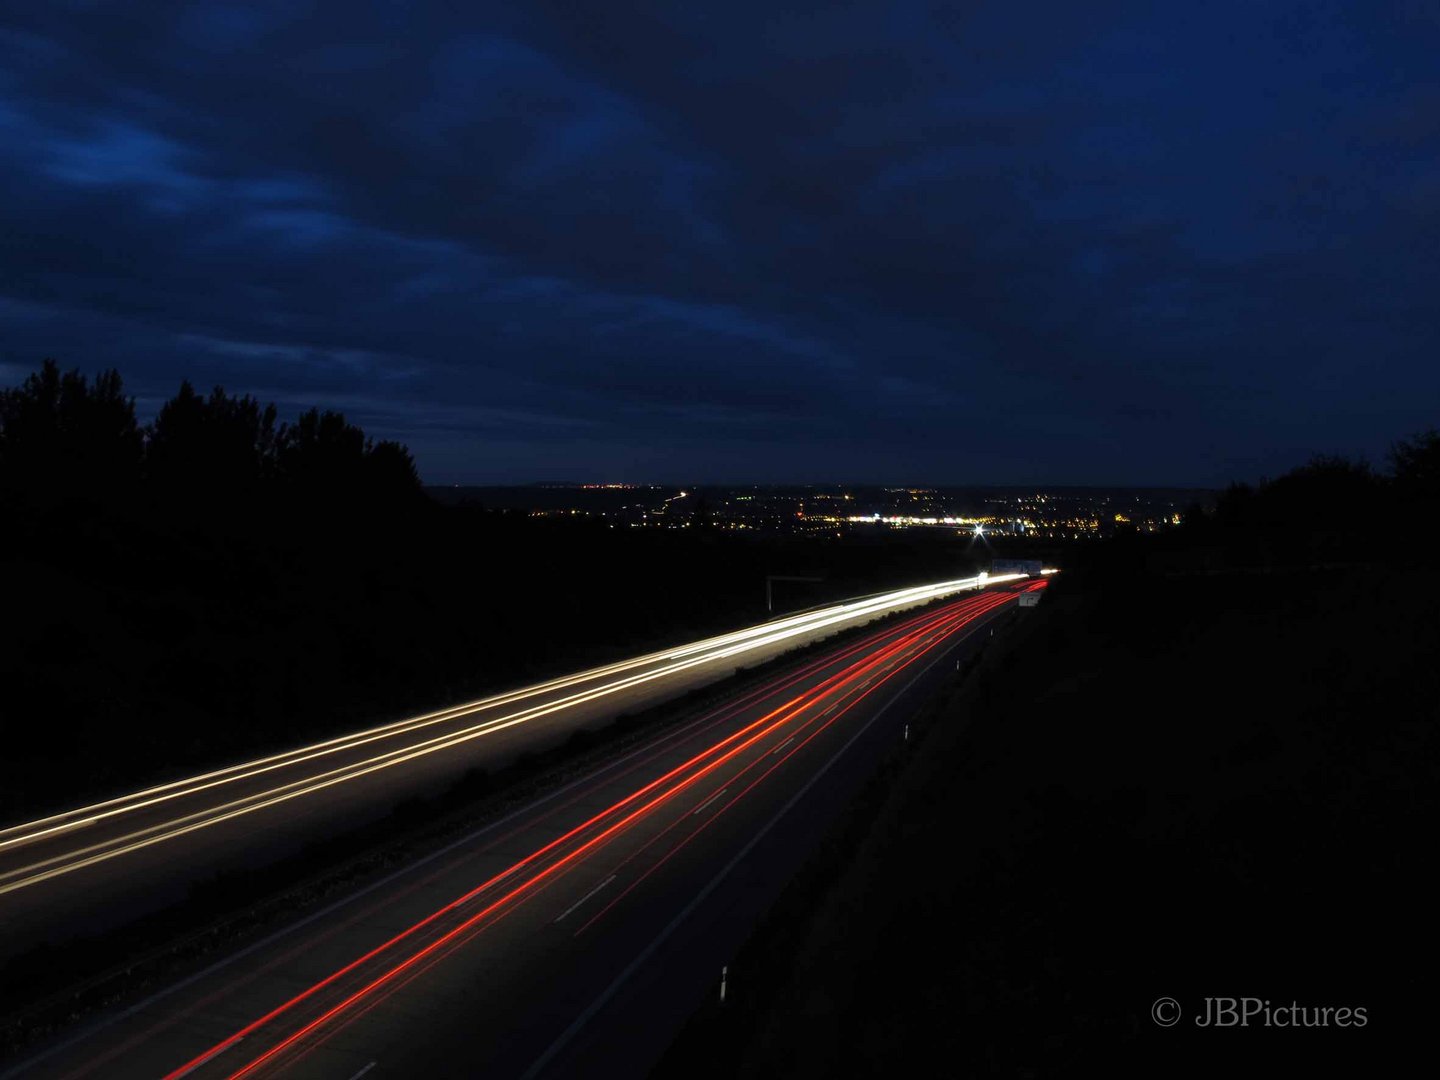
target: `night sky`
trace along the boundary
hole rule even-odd
[[[313,404],[340,408],[372,434],[409,443],[427,482],[579,480],[1218,484],[1276,474],[1320,451],[1382,457],[1390,441],[1440,421],[1440,6],[1428,2],[819,4],[597,3],[65,3],[5,4],[0,24],[0,384],[13,384],[48,355],[88,371],[118,366],[147,418],[184,378],[276,401],[285,417]]]

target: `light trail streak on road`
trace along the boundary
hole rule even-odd
[[[836,724],[862,700],[880,689],[886,682],[947,640],[953,632],[1004,604],[1004,599],[973,610],[967,610],[922,648],[908,656],[894,669],[861,682],[859,691],[847,700],[843,697],[827,707],[767,755],[754,760],[728,782],[726,787],[706,801],[706,805],[733,788],[753,770],[762,769],[760,774],[683,838],[578,929],[574,936],[579,937],[661,868],[675,855],[778,769],[800,752],[824,731]],[[617,872],[655,846],[673,830],[688,823],[683,817],[673,822],[638,850],[630,854],[614,868]],[[789,751],[773,763],[768,760],[788,747]]]
[[[675,779],[677,786],[643,807],[649,809],[693,783],[749,745],[744,739],[781,716],[772,726],[784,723],[785,713],[805,698],[801,695],[706,749],[518,862],[306,990],[230,1037],[224,1045],[230,1045],[251,1034],[344,976],[484,893],[496,885],[541,859],[568,841],[598,827],[608,818]],[[549,876],[562,867],[564,863],[554,862],[543,868],[539,874],[501,899],[502,904],[535,883],[542,875]],[[612,835],[634,820],[641,812],[635,811],[587,842],[591,847],[600,839]],[[683,774],[731,745],[731,750],[688,777]],[[491,904],[461,925],[467,928],[490,913],[496,905]],[[200,1063],[200,1058],[167,1076],[166,1080],[177,1080],[184,1071]],[[583,846],[569,857],[577,857],[588,849]],[[213,1047],[204,1057],[215,1055]],[[399,968],[389,974],[399,974]]]
[[[763,774],[704,822],[703,828],[787,761],[822,730],[838,722],[859,699],[876,692],[885,682],[948,639],[956,630],[1014,599],[1014,592],[971,599],[913,621],[913,628],[819,684],[729,735],[594,816],[251,1023],[171,1073],[166,1080],[176,1080],[244,1040],[262,1035],[262,1030],[333,987],[340,1000],[318,1004],[319,1015],[296,1017],[299,1028],[277,1032],[280,1041],[229,1075],[236,1080],[262,1068],[357,1007],[373,1001],[376,994],[429,961],[462,945],[510,908],[524,902],[625,831],[773,735],[789,734],[788,742],[816,724],[820,726],[777,762],[767,748],[738,774],[741,778],[762,762],[767,766]],[[503,883],[508,891],[473,912],[460,910]],[[832,697],[842,700],[851,695],[843,707],[816,714],[811,708]],[[413,941],[409,955],[399,959],[391,954],[406,941]],[[460,920],[453,927],[442,921],[449,914]],[[724,783],[732,786],[739,777],[730,777]]]
[[[154,823],[112,835],[0,872],[0,895],[307,795],[645,684],[837,626],[979,587],[980,578],[966,578],[891,592],[789,617],[513,691],[181,780],[13,827],[0,831],[0,852],[125,819],[179,800],[195,799],[229,785],[299,768],[386,740],[406,739],[438,724],[454,722],[479,713],[570,690],[574,692],[435,736],[422,738],[334,768],[325,768],[216,804],[208,804]]]
[[[668,730],[592,775],[615,783],[650,765],[664,755],[692,745],[759,702],[774,698],[819,672],[874,648],[875,638],[865,638],[812,659],[675,728]],[[443,863],[386,900],[369,902],[339,919],[322,924],[313,933],[262,966],[199,998],[190,1000],[155,1023],[90,1059],[83,1068],[66,1074],[66,1080],[93,1075],[114,1060],[144,1044],[161,1037],[162,1033],[214,1004],[226,993],[232,993],[276,970],[281,965],[375,915],[387,904],[428,886],[447,871]],[[529,821],[491,835],[479,852],[506,848],[525,829],[540,825],[587,798],[586,781],[576,781],[557,792],[561,797],[537,815],[521,815]],[[883,630],[880,637],[896,640],[935,617],[932,611],[909,616]],[[966,604],[982,602],[984,593]],[[835,706],[831,704],[820,715],[831,713]]]

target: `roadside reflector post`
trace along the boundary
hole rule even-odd
[[[725,1003],[727,991],[728,966],[722,966],[722,974],[720,982],[719,996],[721,1004]]]

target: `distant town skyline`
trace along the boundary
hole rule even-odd
[[[839,538],[915,529],[971,535],[973,547],[988,548],[989,536],[1046,540],[1084,540],[1108,537],[1119,531],[1160,532],[1179,525],[1191,506],[1212,504],[1216,492],[1204,489],[1038,486],[936,485],[704,485],[686,488],[662,484],[552,484],[505,486],[434,486],[430,493],[444,503],[475,503],[487,509],[520,512],[530,517],[594,522],[619,528],[687,529],[697,526],[726,530]]]

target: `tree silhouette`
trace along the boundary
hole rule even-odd
[[[28,377],[20,387],[0,392],[0,482],[13,488],[59,495],[78,493],[106,497],[131,486],[139,477],[143,437],[135,417],[133,399],[125,396],[120,375],[114,369],[100,373],[91,384],[78,370],[62,373],[53,360],[46,360],[40,371]]]
[[[1232,484],[1217,500],[1216,518],[1225,526],[1273,528],[1305,531],[1345,521],[1360,522],[1373,516],[1381,507],[1384,491],[1381,480],[1366,463],[1351,461],[1341,456],[1315,456],[1311,461],[1255,488],[1245,484]]]
[[[1430,429],[1414,437],[1398,441],[1392,448],[1390,455],[1391,475],[1398,493],[1407,502],[1427,502],[1433,507],[1440,505],[1440,431]]]
[[[0,391],[0,488],[53,498],[76,493],[107,496],[132,491],[142,479],[162,506],[229,505],[241,514],[254,509],[253,501],[266,493],[294,495],[296,509],[313,504],[335,507],[421,498],[422,487],[408,448],[391,440],[373,441],[339,412],[311,408],[292,425],[278,425],[276,407],[217,387],[205,398],[187,380],[161,408],[153,423],[143,430],[136,423],[133,399],[126,397],[119,373],[107,370],[89,381],[77,371],[63,372],[49,359],[19,387]]]
[[[389,496],[401,496],[418,494],[421,489],[420,479],[412,456],[404,445],[393,441],[379,441],[368,450],[366,463],[371,489]]]
[[[284,428],[278,440],[277,467],[280,481],[294,493],[330,504],[360,498],[382,501],[419,494],[420,484],[412,457],[404,446],[387,440],[377,444],[366,438],[362,429],[347,422],[343,414],[314,408],[301,415],[295,424]]]
[[[254,489],[275,474],[278,436],[275,405],[261,406],[252,396],[232,397],[216,386],[207,400],[198,395],[186,380],[175,397],[165,404],[149,429],[146,456],[146,476],[171,493],[184,492],[190,498],[212,495],[229,498]]]
[[[1338,520],[1360,521],[1369,519],[1378,509],[1382,493],[1381,481],[1367,464],[1332,455],[1320,455],[1263,487],[1260,493],[1261,513],[1265,523],[1298,528],[1313,527]]]
[[[1250,523],[1254,515],[1254,507],[1256,500],[1256,491],[1251,485],[1234,481],[1218,498],[1216,504],[1216,520],[1226,527],[1244,526]]]
[[[1187,534],[1192,535],[1204,531],[1209,522],[1209,517],[1200,501],[1191,501],[1185,508],[1181,516],[1180,523],[1181,529]]]
[[[347,423],[342,413],[312,408],[283,430],[280,439],[277,459],[279,476],[283,482],[310,495],[337,495],[358,493],[363,483],[366,442],[363,430]]]

